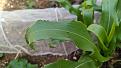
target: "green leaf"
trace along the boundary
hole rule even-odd
[[[105,29],[101,26],[97,24],[92,24],[86,29],[88,30],[95,34],[98,38],[100,42],[102,45],[100,46],[103,51],[107,51],[108,49],[105,45],[104,43],[108,42],[107,41],[107,35]]]
[[[38,65],[34,64],[32,64],[28,63],[28,61],[24,59],[17,59],[10,61],[10,62],[7,66],[7,68],[38,68]]]
[[[116,26],[114,22],[112,25],[112,27],[108,37],[108,42],[109,44],[114,36],[115,32],[115,28]]]
[[[102,10],[101,5],[97,4],[96,3],[97,0],[92,0],[94,10],[97,11],[101,12]]]
[[[97,11],[101,12],[102,10],[102,9],[101,5],[97,5],[96,2],[96,0],[87,0],[85,1],[81,4],[80,4],[78,8],[81,9],[82,12],[82,8],[89,9],[93,8],[96,12]]]
[[[98,60],[101,61],[106,61],[107,59],[107,57],[103,57],[98,50],[98,49],[92,41],[90,37],[86,27],[82,22],[74,21],[61,21],[57,22],[41,21],[37,21],[36,23],[27,29],[26,36],[25,35],[27,43],[30,45],[35,42],[41,40],[53,39],[62,40],[66,40],[73,41],[76,46],[85,51],[89,51],[92,52],[91,56],[92,56]]]
[[[114,36],[110,43],[109,48],[108,46],[109,50],[107,54],[110,56],[111,56],[115,53],[116,47],[116,37]]]
[[[81,58],[80,59],[78,62],[74,62],[67,60],[58,60],[57,62],[45,65],[44,68],[98,68],[98,65],[94,62],[96,61],[92,60],[92,58],[85,56]]]
[[[33,64],[28,63],[26,68],[38,68],[38,65],[36,64],[33,65]]]
[[[83,9],[82,12],[84,23],[88,26],[93,23],[94,16],[94,12],[93,8],[88,8],[90,9]]]
[[[107,33],[108,34],[109,34],[112,27],[112,24],[113,22],[117,24],[115,25],[118,25],[118,22],[116,22],[117,20],[118,19],[114,17],[118,17],[116,15],[116,10],[115,12],[118,0],[102,0],[102,11],[101,20],[100,24],[104,27]]]
[[[116,47],[121,48],[121,42],[117,42],[116,45]]]
[[[71,13],[77,16],[77,20],[79,21],[83,21],[82,15],[81,14],[81,10],[80,12],[79,8],[75,8],[70,4],[69,0],[57,0],[59,3]]]
[[[93,4],[94,5],[96,1],[94,0],[83,0],[85,1],[81,4],[80,4],[79,8],[88,9],[89,9],[93,8]]]
[[[80,3],[79,10],[80,8],[82,13],[84,25],[85,23],[88,27],[92,22],[93,24],[94,14],[93,3],[96,1],[90,0],[85,0],[81,5]]]
[[[94,4],[93,7],[95,11],[103,12],[102,11],[102,10],[101,6]]]
[[[67,40],[71,40],[69,41],[74,40],[70,38],[74,36],[80,37],[78,36],[81,36],[82,38],[84,38],[82,37],[87,38],[87,40],[91,40],[91,39],[86,29],[86,26],[80,22],[72,21],[73,22],[67,21],[54,22],[44,21],[37,21],[32,27],[28,28],[27,32],[26,33],[26,40],[27,40],[29,45],[34,42],[38,41],[39,40],[48,39],[52,39]],[[88,49],[86,48],[86,50],[92,51],[91,47],[90,49]]]
[[[120,23],[119,27],[116,28],[116,33],[115,33],[117,38],[116,38],[118,42],[121,42],[121,25]]]
[[[118,0],[117,9],[117,14],[119,22],[121,23],[121,0]]]

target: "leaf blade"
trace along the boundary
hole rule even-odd
[[[56,62],[56,63],[45,65],[44,68],[91,68],[89,67],[93,68],[97,68],[96,63],[89,57],[85,56],[81,58],[78,62],[74,62],[66,60],[61,60]]]
[[[65,40],[69,40],[73,41],[76,46],[85,51],[89,51],[93,53],[90,55],[94,57],[98,60],[102,62],[107,60],[107,57],[103,57],[100,53],[98,49],[92,41],[86,28],[87,28],[82,22],[74,21],[66,21],[66,23],[58,22],[53,22],[43,21],[39,21],[34,24],[34,25],[29,28],[28,29],[26,33],[26,39],[29,45],[34,42],[43,39],[41,40],[46,39],[54,39]]]
[[[96,24],[92,24],[86,29],[89,31],[90,31],[95,34],[98,38],[102,45],[100,46],[103,51],[107,51],[108,49],[105,45],[104,43],[107,42],[107,35],[105,29],[101,26]]]

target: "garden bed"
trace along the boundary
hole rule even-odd
[[[7,66],[9,62],[15,59],[22,58],[26,59],[29,62],[33,64],[38,64],[39,68],[41,68],[43,65],[54,62],[57,60],[62,59],[68,59],[73,61],[77,61],[80,57],[81,54],[82,56],[82,50],[78,49],[74,44],[74,43],[70,41],[66,41],[63,43],[56,44],[55,46],[50,48],[50,42],[47,41],[49,40],[40,40],[34,43],[35,45],[35,50],[32,49],[28,46],[27,45],[25,38],[26,30],[27,28],[33,25],[33,23],[37,21],[37,20],[50,21],[56,21],[56,22],[64,20],[71,20],[76,19],[76,16],[69,13],[66,9],[62,8],[61,7],[59,3],[51,1],[51,2],[47,0],[38,0],[38,2],[29,2],[29,3],[22,0],[19,2],[16,0],[10,0],[12,1],[7,1],[9,4],[6,3],[4,9],[3,6],[2,6],[0,6],[0,10],[1,10],[1,7],[2,7],[2,10],[6,10],[4,11],[0,11],[0,49],[0,53],[4,53],[4,54],[0,59],[0,68],[5,68],[5,66]],[[121,64],[120,52],[121,50],[120,48],[116,48],[116,51],[112,56],[110,60],[102,64],[102,68],[112,68],[112,67],[116,68],[120,68]],[[98,12],[94,12],[94,24],[98,22],[99,22],[100,16],[100,11]],[[78,4],[84,2],[81,0],[72,1],[72,4]],[[93,41],[97,43],[97,37],[96,40],[94,35],[93,40]],[[100,1],[102,0],[98,0],[98,4],[100,4]],[[79,5],[74,5],[74,7],[77,7]],[[5,3],[0,1],[0,4],[3,3]],[[103,54],[101,51],[101,55],[103,55]],[[76,60],[75,58],[76,56]],[[21,4],[18,4],[19,3]]]
[[[66,42],[63,48],[62,44],[57,44],[61,46],[59,46],[55,48],[49,48],[48,43],[45,41],[37,42],[36,50],[32,50],[32,49],[28,47],[25,41],[25,37],[24,36],[26,28],[28,28],[28,26],[29,26],[34,22],[41,19],[42,20],[47,20],[52,21],[61,20],[65,19],[66,20],[77,18],[73,15],[72,15],[63,8],[50,8],[46,9],[28,9],[22,10],[6,11],[0,11],[1,17],[1,23],[2,29],[0,29],[1,36],[0,43],[1,43],[0,50],[1,53],[6,53],[5,56],[6,57],[1,58],[1,63],[4,62],[5,62],[5,63],[10,61],[10,60],[14,59],[18,52],[19,54],[23,53],[28,56],[24,56],[26,58],[28,59],[31,61],[29,62],[41,64],[42,63],[46,63],[56,60],[55,57],[57,57],[59,58],[63,56],[63,58],[68,54],[70,54],[77,49],[71,42],[67,43]],[[39,62],[40,61],[35,59],[37,59],[44,60]],[[66,48],[66,52],[65,53],[64,47]],[[34,59],[33,60],[30,60],[30,59],[30,57]],[[54,58],[52,59],[48,61],[48,59],[51,59],[49,58]],[[55,14],[52,13],[55,12]],[[23,55],[21,56],[22,57],[23,57]],[[7,54],[8,53],[10,54]]]

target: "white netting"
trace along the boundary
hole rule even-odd
[[[46,54],[61,55],[66,55],[72,52],[77,49],[72,42],[68,42],[57,44],[60,45],[55,48],[51,48],[48,46],[48,42],[46,41],[42,41],[36,42],[36,44],[35,49],[37,50],[32,50],[32,49],[28,47],[25,41],[25,34],[26,28],[36,21],[41,19],[42,20],[56,21],[60,20],[69,19],[73,19],[77,18],[73,15],[69,14],[70,13],[63,8],[49,8],[45,9],[27,9],[23,10],[7,11],[0,11],[0,53],[17,53],[24,52],[30,55],[42,55]],[[100,0],[97,0],[97,4],[99,1],[101,4]],[[94,18],[96,18],[100,17],[96,14],[97,17]]]
[[[25,37],[24,39],[26,28],[36,21],[41,19],[42,20],[47,20],[54,21],[52,20],[57,21],[63,19],[72,19],[77,18],[73,15],[70,15],[65,9],[61,8],[49,8],[47,9],[29,9],[23,10],[7,11],[0,11],[0,52],[3,53],[16,53],[22,51],[28,54],[32,55],[36,55],[51,54],[56,54],[61,55],[70,53],[76,49],[73,45],[73,44],[69,42],[69,43],[67,42],[58,44],[59,46],[55,48],[51,48],[48,46],[48,42],[46,41],[37,42],[36,45],[36,50],[33,50],[28,47],[25,41]]]

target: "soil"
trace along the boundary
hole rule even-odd
[[[68,56],[63,55],[63,56],[58,56],[58,55],[51,55],[51,54],[43,55],[43,56],[31,56],[23,53],[18,55],[17,57],[16,56],[17,54],[4,54],[4,56],[0,58],[0,68],[5,68],[8,65],[9,62],[14,59],[16,59],[16,58],[24,58],[24,59],[27,59],[29,63],[32,63],[32,64],[38,64],[39,67],[38,68],[40,68],[44,66],[46,64],[54,62],[60,59],[68,59],[72,61],[78,61],[80,57],[80,56],[82,54],[82,50],[81,49],[78,49],[77,51],[72,52],[71,54],[68,55]],[[76,57],[74,58],[74,57]],[[76,58],[76,59],[75,59]]]
[[[103,64],[101,68],[121,68],[121,48],[117,48],[115,53],[113,54],[112,59],[111,59],[108,61],[104,63]]]
[[[43,67],[45,64],[51,63],[56,61],[60,59],[68,59],[72,61],[77,61],[80,57],[81,53],[82,55],[82,50],[78,49],[78,50],[71,53],[70,55],[66,56],[62,55],[64,56],[53,55],[49,54],[41,56],[32,56],[25,54],[24,53],[20,54],[16,57],[17,54],[4,54],[4,56],[0,58],[0,68],[5,68],[10,61],[17,58],[22,58],[27,59],[30,63],[34,64],[38,64],[39,68]],[[103,63],[102,67],[100,68],[113,68],[111,67],[116,68],[120,68],[121,64],[121,56],[120,58],[121,54],[120,56],[121,52],[120,54],[121,49],[117,49],[115,54],[112,56],[113,58],[107,62]],[[75,58],[75,55],[77,59],[73,59],[74,56]]]
[[[51,55],[47,54],[49,55],[37,56],[30,56],[26,54],[18,54],[20,55],[16,58],[22,58],[29,60],[27,61],[33,64],[38,64],[39,68],[40,68],[45,64],[47,64],[55,61],[60,59],[64,59],[64,56]],[[5,68],[11,60],[16,59],[15,57],[16,57],[16,54],[3,54],[5,55],[1,58],[0,59],[0,68]],[[49,60],[49,61],[48,62],[48,60]]]

